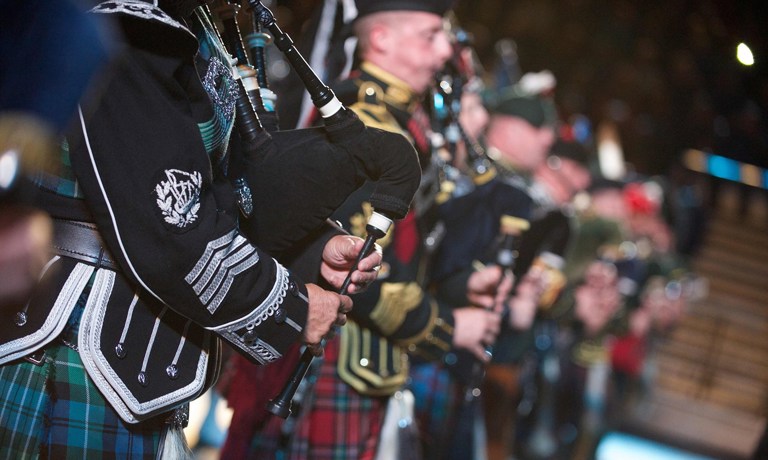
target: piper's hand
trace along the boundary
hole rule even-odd
[[[303,331],[303,340],[316,356],[322,355],[322,348],[320,345],[322,338],[330,333],[334,325],[340,326],[345,324],[347,319],[346,315],[352,308],[352,301],[350,297],[325,290],[314,284],[306,284],[309,300],[309,305],[307,321]]]
[[[321,269],[321,276],[334,287],[340,289],[349,271],[354,264],[364,244],[364,239],[348,235],[337,235],[330,239],[323,250]],[[382,248],[376,243],[374,250],[367,256],[361,260],[357,268],[353,273],[348,290],[350,294],[361,292],[375,279],[382,260]]]
[[[513,284],[513,277],[512,273],[504,274],[502,268],[496,265],[492,265],[481,269],[473,273],[470,277],[467,284],[467,298],[473,305],[501,312],[504,299],[508,296]]]
[[[489,362],[490,356],[485,352],[485,347],[494,343],[498,334],[500,329],[501,315],[494,311],[473,307],[466,307],[453,310],[454,320],[454,326],[453,345],[467,350],[474,354],[477,358],[483,362]]]
[[[509,304],[510,309],[509,320],[509,325],[513,328],[519,330],[526,330],[532,326],[545,285],[545,281],[541,269],[533,266],[522,278],[517,288],[515,296],[510,299]]]

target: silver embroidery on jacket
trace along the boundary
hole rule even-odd
[[[248,242],[245,238],[233,231],[213,241],[209,242],[203,254],[193,269],[185,278],[211,314],[215,313],[223,301],[232,285],[236,276],[245,271],[259,262],[259,257],[255,247]]]
[[[219,110],[226,120],[231,120],[234,115],[236,101],[239,94],[239,89],[232,75],[232,70],[230,66],[226,65],[216,56],[212,56],[202,82],[204,88],[212,100],[215,109]]]
[[[155,20],[178,29],[184,30],[191,35],[193,35],[186,26],[175,20],[155,5],[139,0],[113,0],[100,3],[89,11],[93,13],[121,13],[144,19]]]
[[[125,283],[117,273],[110,270],[100,269],[96,273],[92,289],[85,306],[81,320],[78,337],[78,345],[83,365],[97,387],[105,398],[122,419],[128,423],[134,423],[172,408],[199,395],[205,385],[209,359],[208,345],[203,345],[192,369],[186,369],[194,374],[173,384],[173,390],[151,399],[144,399],[129,382],[138,379],[140,385],[150,383],[146,374],[150,361],[156,370],[159,363],[150,360],[149,354],[158,346],[168,346],[174,343],[158,338],[160,318],[169,311],[166,306],[157,316],[146,348],[141,350],[144,354],[141,368],[137,376],[134,368],[123,369],[113,366],[108,356],[112,351],[101,342],[106,319],[106,313],[112,297],[115,283]],[[188,331],[186,326],[181,336],[176,332],[162,332],[165,338],[179,337],[183,344]]]
[[[195,171],[191,173],[175,169],[165,171],[167,180],[159,183],[155,188],[157,198],[156,202],[162,213],[166,222],[179,228],[184,228],[197,220],[200,203],[200,195],[202,183],[202,177],[200,173]]]
[[[231,344],[241,349],[258,362],[263,364],[271,362],[281,357],[277,350],[259,338],[251,339],[246,336],[248,331],[252,331],[268,318],[273,315],[283,302],[287,294],[289,281],[289,275],[287,270],[275,261],[276,267],[276,281],[271,291],[261,304],[246,316],[238,320],[220,326],[209,328],[224,338]]]

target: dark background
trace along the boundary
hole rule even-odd
[[[491,80],[498,60],[494,46],[499,39],[512,39],[516,44],[520,71],[524,73],[547,69],[553,72],[558,81],[556,98],[564,120],[576,113],[586,114],[594,125],[606,120],[614,121],[619,128],[625,158],[642,174],[664,174],[685,148],[701,149],[764,167],[768,166],[768,131],[765,114],[768,107],[768,82],[765,65],[767,17],[764,5],[754,1],[620,0],[459,0],[455,11],[460,26],[470,32],[477,52]],[[284,0],[277,3],[284,29],[299,39],[304,25],[320,1]],[[736,61],[736,45],[743,41],[749,45],[755,56],[755,65],[747,68]]]

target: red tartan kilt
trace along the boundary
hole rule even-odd
[[[340,379],[337,372],[339,341],[337,337],[327,344],[318,379],[314,387],[312,408],[300,421],[294,434],[290,450],[286,458],[293,460],[317,460],[348,459],[373,460],[380,435],[388,398],[364,396],[358,393]]]
[[[231,362],[226,364],[232,367],[230,379],[224,394],[228,404],[233,410],[233,416],[228,431],[226,440],[220,452],[220,458],[225,459],[246,459],[252,442],[257,433],[264,428],[268,420],[274,417],[266,409],[267,402],[279,393],[295,368],[300,356],[299,351],[301,345],[297,344],[287,351],[282,359],[268,365],[256,365],[237,353],[233,354],[230,358]]]
[[[372,460],[375,455],[387,404],[388,397],[370,397],[359,394],[339,378],[336,370],[338,361],[339,341],[337,337],[327,343],[317,381],[314,386],[311,398],[312,405],[300,414],[285,454],[285,459],[296,460],[310,459],[314,460],[347,459]],[[299,357],[298,348],[279,361],[266,366],[256,366],[239,356],[235,356],[235,371],[226,397],[234,412],[226,441],[220,453],[221,459],[253,459],[274,458],[278,444],[283,420],[268,413],[264,408],[269,399],[278,393],[294,369]]]

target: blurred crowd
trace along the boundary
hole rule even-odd
[[[655,350],[702,294],[703,283],[689,268],[706,227],[707,189],[679,161],[684,148],[714,149],[744,162],[765,165],[767,85],[722,63],[716,3],[704,2],[691,11],[687,2],[542,2],[347,0],[316,2],[264,2],[296,40],[296,49],[275,23],[260,22],[255,2],[119,1],[62,4],[67,33],[56,35],[56,16],[40,15],[45,3],[5,1],[15,16],[0,21],[0,314],[7,320],[0,332],[0,391],[13,395],[0,412],[0,452],[11,454],[169,456],[190,457],[178,432],[187,422],[188,403],[206,391],[212,401],[204,426],[188,437],[224,458],[361,459],[590,459],[603,432],[621,426],[653,391]],[[300,361],[315,355],[287,413],[265,410]],[[63,56],[78,69],[41,79],[24,62],[52,63]],[[231,423],[217,424],[216,402],[225,400],[234,413]],[[381,208],[396,216],[394,226],[380,230],[374,224]],[[99,422],[80,421],[80,406],[99,409]],[[61,221],[89,229],[89,233],[63,232]],[[92,438],[115,432],[94,451]],[[317,194],[327,194],[331,203],[313,204]],[[298,53],[313,72],[297,69]],[[375,244],[357,257],[369,236]],[[28,400],[24,387],[45,403]],[[80,369],[73,378],[61,366]]]
[[[691,3],[683,1],[638,3],[629,1],[516,2],[510,5],[490,0],[461,5],[458,10],[467,28],[476,36],[483,59],[492,59],[493,44],[501,38],[513,38],[518,45],[520,62],[525,69],[551,69],[560,79],[558,99],[565,114],[584,113],[594,119],[608,118],[619,124],[627,158],[643,174],[666,173],[684,149],[693,148],[715,151],[722,155],[764,167],[766,163],[766,139],[768,134],[765,117],[767,80],[765,67],[758,57],[753,67],[744,66],[736,60],[736,45],[741,42],[753,47],[758,56],[765,47],[765,32],[760,26],[764,18],[751,1],[735,4],[715,0]]]

